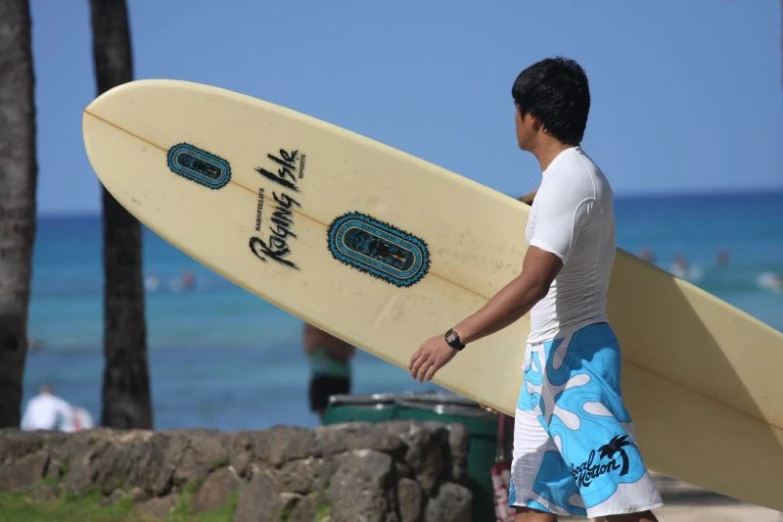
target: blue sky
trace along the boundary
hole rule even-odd
[[[607,173],[618,195],[628,194],[783,189],[783,90],[781,86],[781,17],[779,0],[621,0],[522,2],[413,1],[379,2],[344,0],[337,2],[220,2],[203,0],[129,1],[136,78],[172,78],[208,83],[269,100],[344,127],[403,150],[513,196],[535,188],[541,176],[533,157],[516,149],[510,88],[517,74],[528,64],[546,56],[563,55],[578,59],[590,77],[593,101],[584,147]],[[81,135],[81,111],[95,96],[88,1],[31,0],[38,118],[39,214],[100,212],[99,186],[86,158]]]

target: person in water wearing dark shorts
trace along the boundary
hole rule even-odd
[[[333,395],[347,394],[351,393],[351,380],[352,374],[350,362],[355,353],[355,347],[306,322],[303,327],[303,339],[304,349],[309,361],[311,372],[311,376],[309,384],[309,395],[310,409],[318,415],[321,422],[328,405],[329,397]]]

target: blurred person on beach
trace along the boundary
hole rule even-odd
[[[71,414],[68,423],[63,427],[62,431],[69,432],[76,432],[89,429],[94,427],[94,421],[92,416],[89,411],[81,407],[73,406],[71,409]]]
[[[303,324],[303,345],[309,361],[311,374],[309,385],[309,395],[310,409],[318,415],[321,422],[328,405],[330,395],[350,394],[351,390],[351,379],[352,375],[350,361],[355,353],[355,347],[348,343],[339,339],[308,323]]]
[[[474,342],[507,327],[530,312],[531,331],[525,349],[523,380],[516,407],[509,505],[516,509],[516,522],[556,522],[559,516],[573,515],[616,522],[657,521],[651,510],[664,504],[636,443],[633,422],[623,400],[620,386],[621,348],[607,317],[606,296],[616,249],[613,191],[605,175],[581,147],[590,105],[589,83],[582,68],[575,61],[557,57],[539,61],[521,72],[512,86],[518,147],[535,155],[542,173],[525,230],[529,246],[522,262],[522,272],[471,315],[455,323],[452,328],[425,341],[410,357],[409,368],[412,377],[420,381],[431,380],[438,370]]]
[[[53,393],[50,385],[44,383],[39,390],[39,394],[29,400],[21,421],[21,429],[26,431],[45,430],[54,430],[63,431],[68,428],[71,424],[72,407],[68,402]]]

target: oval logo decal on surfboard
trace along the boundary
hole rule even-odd
[[[393,226],[361,213],[352,212],[336,218],[328,228],[328,247],[335,259],[361,271],[399,287],[409,287],[421,280],[428,271],[430,262],[428,249],[423,240]]]
[[[231,176],[230,166],[227,161],[217,156],[187,143],[180,143],[170,149],[167,156],[169,169],[183,177],[212,189],[218,189],[227,184]]]

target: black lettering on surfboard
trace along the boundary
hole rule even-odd
[[[305,155],[296,150],[290,150],[280,149],[277,154],[267,154],[267,158],[270,162],[267,167],[259,166],[255,170],[265,178],[279,185],[282,189],[272,192],[274,203],[266,218],[268,224],[266,237],[253,236],[250,240],[249,246],[254,255],[265,262],[270,259],[287,267],[299,270],[296,263],[290,259],[292,251],[290,242],[298,237],[294,230],[295,220],[294,207],[302,207],[293,194],[287,194],[286,190],[296,193],[300,191],[297,181],[303,177]],[[261,232],[262,215],[265,211],[264,206],[264,189],[260,187],[259,192],[256,219],[256,232]]]
[[[281,148],[278,156],[271,154],[267,154],[267,158],[271,160],[274,165],[270,167],[277,170],[274,172],[262,166],[256,167],[256,171],[266,178],[288,189],[298,192],[297,179],[294,174],[296,167],[295,163],[298,159],[299,151],[295,150],[288,152]]]
[[[259,188],[258,193],[257,203],[256,220],[255,230],[260,233],[262,219],[263,209],[265,198],[265,191],[263,188]]]
[[[299,179],[301,179],[304,177],[306,161],[306,155],[301,153],[301,157],[299,167]]]

